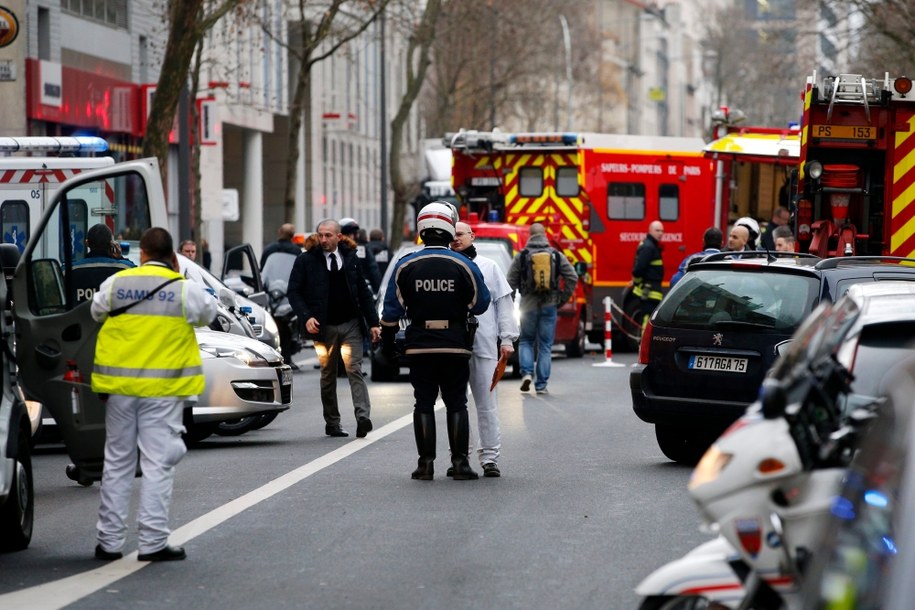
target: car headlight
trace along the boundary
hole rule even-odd
[[[201,344],[200,348],[203,357],[222,358],[234,358],[252,367],[264,367],[269,366],[268,361],[259,354],[253,351],[244,348],[232,347],[216,346]]]
[[[720,474],[731,460],[734,455],[722,452],[714,443],[706,452],[698,463],[689,480],[688,487],[691,490],[704,484],[710,483],[717,479]]]

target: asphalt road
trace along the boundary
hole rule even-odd
[[[577,360],[554,359],[549,396],[520,393],[518,380],[504,379],[499,386],[503,440],[502,478],[460,482],[444,478],[448,449],[443,410],[438,413],[438,458],[434,482],[410,480],[417,459],[412,434],[412,393],[409,383],[369,383],[375,429],[366,439],[325,437],[318,393],[318,372],[307,362],[295,376],[294,407],[265,428],[239,437],[212,437],[191,450],[179,466],[172,507],[172,544],[184,544],[190,557],[184,562],[153,564],[137,562],[135,527],[131,532],[125,559],[107,564],[92,559],[99,486],[83,488],[65,478],[66,454],[60,446],[39,446],[34,461],[36,484],[35,533],[29,550],[0,556],[0,608],[365,608],[637,608],[639,601],[632,589],[648,572],[709,538],[698,530],[699,518],[685,491],[690,469],[669,463],[656,446],[652,427],[634,417],[627,388],[632,354],[615,356],[618,368],[594,367],[605,359],[599,352]],[[347,382],[339,380],[344,427],[355,433]]]

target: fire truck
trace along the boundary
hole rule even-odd
[[[915,129],[915,96],[911,95],[912,81],[905,77],[892,78],[888,73],[877,79],[869,79],[857,74],[830,75],[818,82],[815,71],[806,81],[801,137],[801,160],[796,201],[796,230],[801,250],[822,256],[875,255],[915,256]]]
[[[770,219],[776,207],[780,205],[790,208],[791,196],[796,189],[796,176],[800,153],[800,135],[798,127],[792,126],[781,128],[736,125],[731,123],[730,110],[723,106],[716,114],[720,117],[712,133],[713,139],[704,148],[705,155],[716,162],[715,185],[716,218],[723,217],[732,221],[748,216],[757,219]]]
[[[639,302],[628,290],[636,250],[652,220],[659,219],[664,223],[663,254],[666,283],[685,255],[702,249],[702,234],[709,225],[721,225],[722,218],[715,218],[714,161],[703,156],[704,142],[699,138],[660,137],[585,133],[514,133],[462,131],[445,136],[443,141],[453,152],[452,183],[463,218],[474,212],[481,220],[525,226],[540,221],[573,263],[591,293],[589,334],[592,342],[603,342],[604,297],[611,297],[615,306],[612,316],[615,330],[623,333],[616,346],[637,347],[639,326],[633,320]]]

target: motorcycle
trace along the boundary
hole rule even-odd
[[[635,589],[642,599],[640,610],[735,609],[753,608],[758,610],[800,607],[800,585],[805,567],[820,536],[835,495],[859,440],[881,404],[875,401],[844,417],[838,405],[839,395],[850,391],[851,374],[831,356],[809,366],[803,364],[783,381],[766,379],[759,400],[710,447],[692,474],[688,490],[709,530],[718,536],[651,573]]]

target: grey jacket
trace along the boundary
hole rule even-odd
[[[530,293],[521,295],[520,307],[523,312],[547,306],[561,305],[567,302],[573,294],[579,277],[565,255],[559,255],[560,264],[559,275],[565,282],[560,282],[562,289],[540,294]],[[507,274],[507,279],[513,290],[520,290],[522,276],[521,257],[515,255]],[[536,252],[554,250],[550,246],[546,235],[534,235],[529,239],[525,248],[532,254]]]

